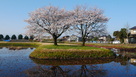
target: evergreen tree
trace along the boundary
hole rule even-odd
[[[127,29],[123,28],[119,31],[114,31],[113,36],[116,36],[116,39],[120,40],[122,44],[123,42],[124,44],[124,39],[128,37]]]
[[[0,35],[0,39],[1,41],[4,37],[1,33]]]
[[[12,35],[11,39],[13,40],[17,39],[16,36],[17,35]]]
[[[18,35],[18,39],[23,39],[23,35],[19,34],[21,35]]]
[[[5,40],[9,40],[10,39],[9,35],[6,35],[5,38]]]
[[[34,36],[32,34],[30,37],[30,40],[33,40],[34,38]]]
[[[24,39],[28,40],[30,38],[27,36],[25,36]]]

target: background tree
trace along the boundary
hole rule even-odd
[[[114,31],[113,33],[113,37],[114,35],[118,41],[119,39],[120,31]]]
[[[112,39],[111,35],[108,35],[107,38],[108,43],[109,43],[113,40]]]
[[[23,35],[21,34],[19,34],[18,37],[18,39],[23,39]]]
[[[23,38],[26,40],[30,39],[29,38],[27,35]]]
[[[113,36],[117,37],[115,38],[119,40],[120,40],[121,43],[124,43],[124,39],[128,37],[127,30],[126,28],[123,28],[119,31],[114,31]]]
[[[98,37],[94,37],[93,39],[94,41],[98,41],[100,39]]]
[[[60,37],[63,33],[67,31],[67,30],[71,25],[72,21],[73,23],[72,16],[72,12],[68,11],[64,10],[66,9],[61,9],[57,7],[51,6],[46,7],[40,8],[35,11],[30,13],[30,18],[27,20],[25,21],[28,22],[30,25],[32,29],[33,27],[33,30],[37,31],[39,31],[35,29],[39,29],[43,30],[48,33],[53,37],[54,41],[54,45],[57,45],[57,41],[58,37]]]
[[[4,37],[1,33],[0,36],[0,40],[3,40]]]
[[[30,38],[34,39],[35,36],[35,40],[36,39],[40,41],[42,41],[43,34],[47,33],[46,32],[45,30],[40,27],[38,29],[37,26],[27,26],[26,28],[27,30],[26,35],[31,36]]]
[[[99,33],[104,33],[106,29],[106,25],[105,24],[108,20],[108,18],[103,15],[103,11],[102,10],[97,8],[94,8],[90,9],[92,8],[87,8],[82,6],[78,6],[74,9],[74,13],[75,25],[77,25],[73,27],[79,32],[77,33],[81,34],[82,40],[82,46],[84,46],[87,38],[89,34],[94,33],[101,34]]]
[[[120,31],[119,36],[119,40],[120,38],[121,43],[124,43],[124,39],[127,38],[127,30],[124,28],[123,27]]]
[[[11,39],[13,40],[17,39],[16,35],[12,35]]]
[[[127,43],[130,43],[128,41],[130,33],[130,25],[127,23],[125,26],[126,31],[127,35]]]
[[[34,39],[34,35],[30,35],[30,40],[33,40]]]
[[[9,35],[6,35],[5,38],[5,40],[9,40],[10,39]]]

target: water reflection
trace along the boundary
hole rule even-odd
[[[122,65],[126,64],[127,59],[111,59],[99,60],[101,59],[93,60],[43,60],[31,59],[39,66],[35,67],[34,67],[25,71],[26,74],[31,77],[40,77],[38,76],[43,77],[103,77],[107,76],[107,74],[109,70],[105,69],[105,68],[104,64],[109,63],[114,61],[117,62],[122,62],[119,64],[124,64]]]
[[[51,66],[45,67],[41,65],[40,65],[36,67],[33,67],[33,68],[26,70],[28,71],[25,71],[26,74],[31,77],[101,77],[106,75],[107,74],[107,70],[105,70],[101,67],[100,69],[100,66],[94,65],[81,65],[77,67],[79,68],[71,68],[74,66],[69,66],[69,68],[67,68],[63,66]]]
[[[78,60],[43,60],[31,59],[30,60],[29,55],[34,49],[28,48],[27,49],[23,48],[14,50],[10,50],[10,48],[4,48],[0,49],[0,77],[119,77],[117,76],[126,77],[135,77],[136,75],[136,59],[134,58],[128,58],[118,57],[114,59],[98,59]],[[117,52],[118,54],[122,52],[124,52],[120,50],[120,52]],[[125,54],[127,53],[129,52],[125,52]]]
[[[130,58],[136,58],[136,48],[134,49],[118,49],[112,48],[114,49],[110,49],[117,55],[115,56],[120,56]]]

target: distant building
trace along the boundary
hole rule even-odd
[[[70,36],[63,36],[61,39],[61,41],[70,41],[68,40]]]
[[[101,36],[99,38],[100,43],[107,43],[107,36],[105,35]]]
[[[129,43],[136,43],[136,26],[135,26],[131,28],[130,29],[130,34],[129,39]]]
[[[42,39],[52,39],[52,36],[43,36]]]
[[[74,35],[70,35],[72,36],[63,36],[61,39],[61,41],[65,41],[74,42],[80,42],[81,41],[81,37]]]

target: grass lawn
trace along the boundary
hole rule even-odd
[[[37,47],[42,44],[38,43],[28,42],[0,42],[0,47],[13,47],[11,46],[16,47]]]
[[[87,43],[86,46],[101,47],[109,48],[113,48],[124,49],[136,48],[136,44],[109,44],[97,43]]]
[[[84,46],[72,45],[61,45],[57,46],[51,45],[42,45],[40,46],[30,54],[31,59],[32,58],[43,59],[81,59],[96,58],[108,58],[113,56],[113,54],[110,50],[101,48],[91,47]]]

